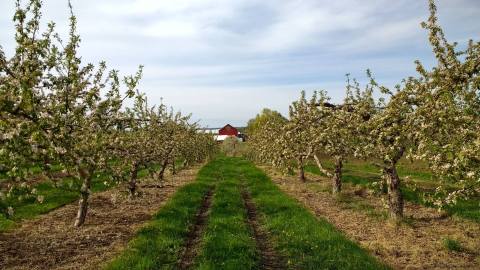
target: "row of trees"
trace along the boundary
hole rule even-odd
[[[333,194],[341,191],[342,166],[346,159],[354,157],[372,160],[380,167],[383,173],[383,185],[387,191],[389,209],[393,218],[403,217],[403,198],[401,190],[401,182],[396,169],[398,161],[403,158],[426,161],[439,180],[434,201],[439,207],[480,193],[480,43],[470,41],[465,50],[459,50],[456,43],[449,43],[437,22],[435,1],[430,0],[430,18],[421,25],[429,32],[429,40],[437,61],[437,65],[428,71],[419,61],[416,62],[418,75],[404,80],[392,90],[377,83],[369,71],[367,73],[370,82],[362,89],[358,82],[347,77],[346,97],[341,105],[330,104],[326,91],[315,92],[309,100],[303,91],[299,100],[291,104],[288,119],[270,110],[265,110],[249,123],[251,143],[256,150],[254,155],[256,159],[287,169],[297,166],[300,180],[305,181],[303,169],[306,160],[313,159],[321,171],[332,179]],[[335,165],[333,170],[328,170],[322,164],[318,154],[326,155],[332,159]],[[452,184],[458,188],[451,189]]]
[[[133,75],[121,78],[117,70],[107,71],[106,63],[102,62],[96,67],[91,64],[83,65],[78,52],[80,40],[76,30],[76,18],[71,11],[68,41],[64,42],[55,31],[55,24],[50,22],[42,33],[40,26],[42,5],[40,0],[30,0],[25,7],[17,0],[14,17],[16,46],[14,55],[7,59],[0,46],[0,168],[9,180],[7,195],[0,198],[8,198],[18,185],[26,183],[32,174],[31,168],[39,166],[47,178],[54,179],[54,167],[62,168],[64,173],[74,177],[81,182],[79,208],[75,226],[80,226],[85,222],[92,179],[99,171],[112,173],[107,181],[117,182],[121,180],[128,181],[131,196],[135,196],[137,174],[140,169],[147,169],[161,181],[168,165],[175,169],[175,161],[182,160],[185,165],[207,159],[215,150],[215,144],[212,137],[197,132],[197,125],[189,123],[189,117],[168,109],[165,105],[149,106],[145,97],[136,89],[142,74],[142,67]],[[127,109],[125,104],[128,99],[134,99],[134,106]],[[11,213],[11,209],[3,202],[3,210]]]

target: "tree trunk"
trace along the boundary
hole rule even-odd
[[[80,176],[83,180],[82,186],[80,190],[80,192],[81,196],[79,202],[79,207],[75,221],[74,226],[79,227],[83,225],[84,224],[87,213],[88,207],[88,198],[89,198],[91,182],[92,174],[93,173],[88,170],[83,168],[79,170]]]
[[[133,162],[131,166],[129,186],[128,186],[131,198],[135,196],[136,189],[136,185],[138,173],[138,164],[135,162]]]
[[[403,217],[404,202],[402,193],[400,189],[400,179],[397,172],[395,163],[384,169],[384,177],[386,178],[388,190],[388,203],[390,211],[390,216],[395,219],[399,219]]]
[[[343,163],[342,159],[338,158],[336,159],[335,160],[335,167],[334,174],[332,180],[332,190],[333,194],[338,194],[341,190],[342,182],[341,177],[342,179],[342,171]]]
[[[176,171],[175,159],[173,159],[172,162],[172,175],[176,175],[177,172]]]
[[[163,182],[164,178],[164,174],[166,167],[167,169],[168,163],[168,159],[167,159],[163,162],[162,167],[159,173],[159,180],[162,180]]]
[[[303,158],[299,157],[301,158],[298,158],[298,176],[300,181],[305,182],[306,182],[305,174],[304,169],[304,167]]]

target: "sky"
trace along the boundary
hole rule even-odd
[[[365,71],[370,68],[379,83],[391,87],[400,82],[404,77],[415,75],[414,59],[430,66],[434,63],[426,32],[419,24],[428,18],[427,0],[335,0],[150,0],[71,0],[78,20],[78,31],[82,39],[80,51],[84,63],[95,63],[105,60],[110,68],[118,69],[125,75],[134,73],[139,65],[144,65],[144,75],[138,90],[146,93],[150,104],[164,103],[184,113],[192,113],[192,118],[203,126],[219,127],[229,123],[235,126],[243,126],[263,108],[268,107],[286,115],[290,103],[299,97],[301,91],[327,90],[333,102],[341,102],[345,91],[345,74],[349,73],[361,82],[366,80]],[[439,12],[439,20],[449,41],[458,41],[461,47],[471,38],[478,40],[480,36],[480,0],[438,0],[437,4]],[[15,45],[12,19],[15,5],[13,0],[0,0],[0,43],[8,57],[12,55]],[[56,22],[58,32],[66,38],[69,14],[66,0],[44,0],[43,20]]]

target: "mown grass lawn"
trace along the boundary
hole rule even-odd
[[[236,267],[241,266],[245,269],[254,269],[258,261],[258,253],[255,249],[255,241],[246,221],[246,212],[241,195],[240,186],[240,176],[243,172],[243,168],[239,167],[236,162],[229,162],[229,158],[223,158],[215,161],[214,165],[218,186],[215,193],[207,227],[201,241],[201,247],[198,258],[196,258],[194,268],[199,269],[236,269]]]
[[[398,173],[401,178],[408,177],[410,182],[416,185],[418,189],[403,185],[402,190],[405,200],[415,203],[431,207],[432,205],[424,200],[424,195],[429,194],[433,194],[436,187],[436,180],[433,174],[429,172],[423,164],[413,163],[403,160],[398,164]],[[345,163],[342,178],[343,182],[368,188],[370,188],[371,183],[380,180],[381,174],[380,169],[367,161],[357,160],[353,160]],[[472,220],[480,223],[480,198],[476,198],[469,200],[459,200],[457,205],[447,206],[446,211],[451,214],[460,217]],[[305,168],[306,171],[315,174],[325,176],[321,173],[316,165],[312,164],[308,164]],[[333,168],[333,164],[329,159],[324,159],[323,162],[327,168]]]
[[[260,226],[267,231],[271,239],[270,243],[276,251],[285,261],[285,269],[384,269],[388,268],[338,231],[324,219],[318,219],[295,200],[284,193],[270,180],[266,174],[251,163],[241,158],[219,157],[202,168],[199,173],[196,181],[179,190],[174,196],[134,238],[129,244],[125,251],[107,265],[105,269],[176,269],[178,262],[183,260],[182,256],[190,229],[195,222],[196,214],[207,191],[214,186],[213,200],[205,227],[197,247],[198,251],[193,264],[193,269],[259,269],[259,252],[253,234],[247,223],[246,210],[242,200],[241,188],[248,190],[257,209]]]

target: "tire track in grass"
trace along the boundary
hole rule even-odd
[[[189,269],[192,265],[197,254],[199,245],[209,217],[211,205],[215,187],[211,187],[206,194],[203,199],[202,204],[195,217],[195,222],[191,228],[188,234],[183,253],[179,262],[177,266],[179,270],[180,269]]]
[[[153,219],[137,232],[136,236],[130,241],[127,248],[111,261],[105,263],[102,269],[109,270],[129,270],[136,269],[140,270],[167,269],[176,269],[184,251],[185,245],[192,227],[196,221],[196,217],[205,200],[206,195],[216,185],[218,190],[217,178],[213,176],[217,170],[215,161],[212,161],[200,169],[195,182],[189,184],[179,189],[171,199],[154,215]]]
[[[127,250],[106,269],[174,269],[178,267],[182,257],[190,257],[193,262],[185,267],[202,270],[213,269],[297,269],[388,269],[355,243],[349,240],[324,219],[318,219],[296,201],[284,193],[260,170],[250,162],[239,158],[219,157],[205,166],[200,172],[197,181],[181,189],[159,212],[151,223],[140,231]],[[215,185],[215,195],[211,197],[211,209],[203,231],[201,231],[191,245],[195,255],[185,255],[185,245],[193,224],[205,200],[205,195]],[[267,259],[275,261],[274,253],[269,253],[269,247],[262,248],[258,242],[269,245],[285,258],[284,264],[277,268],[268,263]],[[257,220],[262,216],[262,227],[268,235],[267,239],[258,236],[260,230],[249,226],[248,219]],[[242,198],[242,181],[249,192],[251,205]]]
[[[241,193],[243,200],[247,213],[247,222],[251,229],[256,243],[257,250],[260,256],[259,261],[259,268],[267,270],[284,269],[286,268],[283,258],[278,255],[278,254],[272,246],[267,234],[260,226],[258,220],[256,207],[252,199],[250,194],[246,188],[242,184]]]
[[[263,217],[262,224],[269,233],[276,250],[280,251],[287,261],[284,269],[373,269],[389,269],[389,267],[378,261],[355,243],[347,238],[332,225],[322,218],[317,218],[297,201],[281,191],[268,177],[264,172],[257,168],[250,162],[240,158],[231,159],[244,174],[245,184],[251,192],[251,197],[257,208],[257,213]]]
[[[243,202],[240,189],[240,180],[238,176],[242,172],[230,158],[220,157],[215,160],[216,171],[214,175],[218,180],[217,189],[212,202],[212,207],[207,226],[202,238],[202,242],[200,246],[199,253],[192,268],[201,270],[220,269],[258,269],[259,254],[256,250],[255,240],[253,239],[251,230],[246,222],[247,214]]]

